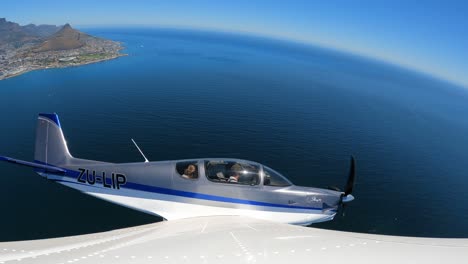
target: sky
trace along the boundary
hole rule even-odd
[[[3,0],[0,6],[0,16],[21,24],[62,24],[69,23],[73,26],[156,26],[207,29],[232,32],[242,32],[302,42],[352,53],[385,61],[426,73],[468,88],[468,1],[394,0],[331,0],[327,1],[295,0],[282,1],[248,0],[225,1],[221,0],[170,0],[166,1],[132,0],[82,0],[78,1],[26,0]]]

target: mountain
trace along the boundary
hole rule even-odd
[[[53,51],[76,49],[82,47],[86,44],[86,41],[93,37],[74,29],[68,24],[63,26],[47,25],[39,25],[29,24],[21,27],[18,23],[8,21],[4,18],[0,18],[0,45],[5,44],[10,44],[16,47],[20,47],[26,44],[34,44],[34,52]]]
[[[19,43],[33,40],[37,38],[37,37],[31,35],[24,31],[22,27],[19,24],[7,21],[6,20],[5,18],[0,18],[0,44],[15,43]]]
[[[30,24],[25,26],[21,26],[17,23],[12,22],[8,21],[4,18],[0,18],[0,45],[5,44],[13,44],[16,46],[20,46],[26,43],[40,41],[42,38],[50,36],[57,32],[61,27],[50,25],[41,25],[37,26],[33,24]]]
[[[21,26],[16,23],[7,21],[5,18],[0,18],[0,80],[18,75],[33,70],[49,68],[57,68],[82,65],[117,58],[124,55],[119,52],[122,48],[121,43],[105,39],[92,36],[74,29],[68,24],[63,26],[43,25],[37,25],[32,24]]]
[[[37,47],[35,51],[40,52],[44,51],[61,50],[66,50],[80,48],[86,44],[86,39],[92,37],[73,28],[69,24],[65,24],[58,32],[47,38],[44,42]]]
[[[23,31],[27,33],[32,36],[41,37],[41,38],[50,36],[57,32],[61,29],[61,26],[51,25],[41,25],[27,24],[29,25],[22,26]]]

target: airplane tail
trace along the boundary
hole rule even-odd
[[[38,117],[37,123],[35,147],[35,154],[34,156],[35,162],[51,165],[55,165],[66,164],[69,160],[73,158],[69,152],[61,127],[58,115],[54,113],[50,114],[46,113],[40,113]]]
[[[70,155],[60,124],[57,113],[49,114],[41,113],[38,117],[36,135],[34,163],[4,156],[0,156],[0,161],[3,161],[20,165],[34,168],[38,171],[46,172],[56,174],[65,174],[67,171],[59,166],[66,164],[75,159]]]

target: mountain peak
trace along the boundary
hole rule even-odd
[[[77,32],[77,30],[73,29],[69,23],[68,23],[64,25],[63,25],[59,31],[56,33],[72,32]]]
[[[86,38],[89,36],[86,34],[74,29],[67,23],[57,32],[48,38],[40,45],[36,51],[47,51],[54,50],[52,51],[61,50],[66,50],[79,48],[85,45]]]

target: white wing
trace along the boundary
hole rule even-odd
[[[468,263],[468,239],[453,239],[419,238],[374,235],[334,231],[288,225],[235,216],[221,216],[219,217],[204,217],[170,221],[94,234],[52,239],[0,243],[0,263],[46,263],[50,264],[69,263],[100,263],[104,264],[131,263],[280,263],[361,263]]]

